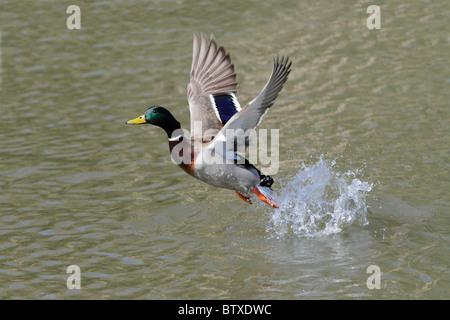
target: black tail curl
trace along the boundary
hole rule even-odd
[[[268,176],[260,174],[261,181],[260,184],[261,186],[270,188],[271,190],[271,187],[274,181],[272,177],[267,175]]]

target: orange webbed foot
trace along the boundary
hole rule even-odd
[[[238,196],[244,201],[250,204],[252,204],[251,199],[241,194],[240,192],[236,191],[235,191]]]
[[[279,208],[278,205],[266,197],[255,187],[254,189],[253,187],[253,192],[257,195],[260,200],[273,207],[274,208]]]

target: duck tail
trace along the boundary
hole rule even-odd
[[[272,177],[267,175],[264,175],[259,172],[260,178],[260,186],[269,188],[270,190],[273,183],[274,182]]]

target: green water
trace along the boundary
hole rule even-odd
[[[447,1],[392,1],[381,3],[381,30],[369,30],[366,26],[368,1],[97,1],[75,1],[81,10],[81,30],[68,30],[66,26],[68,1],[0,1],[0,299],[436,299],[449,299],[450,118],[449,5]],[[305,188],[288,189],[279,182],[301,179],[301,174],[310,168],[316,182],[329,189],[328,181],[319,175],[329,172],[337,178],[350,171],[353,180],[372,185],[360,200],[363,212],[352,211],[368,221],[352,223],[337,231],[294,232],[301,224],[298,211],[285,208],[285,233],[273,227],[274,213],[269,206],[244,204],[232,191],[216,189],[189,177],[170,161],[165,133],[157,128],[126,126],[124,122],[141,114],[150,105],[162,105],[169,108],[186,129],[190,129],[186,94],[192,55],[192,33],[197,31],[212,34],[231,54],[240,83],[238,97],[243,106],[261,90],[271,72],[272,56],[289,55],[293,62],[291,77],[260,128],[280,128],[280,168],[273,188],[284,199],[303,196]],[[77,264],[81,271],[81,289],[68,290],[66,268]],[[380,288],[369,290],[366,284],[369,265],[378,265],[381,271]],[[341,196],[343,191],[338,188],[333,198]]]

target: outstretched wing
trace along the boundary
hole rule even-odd
[[[286,81],[290,71],[291,63],[288,58],[281,57],[281,61],[278,57],[274,62],[273,71],[267,83],[258,96],[254,99],[239,112],[232,117],[208,146],[208,148],[213,148],[225,156],[225,152],[234,157],[233,150],[244,150],[248,143],[248,139],[252,129],[259,125],[262,119],[274,102]]]
[[[234,115],[241,110],[239,103],[236,97],[237,89],[237,77],[234,71],[234,66],[231,62],[230,56],[223,47],[217,48],[217,43],[212,39],[208,44],[208,39],[203,33],[199,35],[195,32],[193,40],[193,58],[190,77],[190,82],[187,88],[187,96],[189,104],[191,119],[191,139],[203,142],[210,141]]]
[[[277,56],[277,59],[274,58],[274,63],[273,70],[268,82],[256,98],[251,101],[237,114],[232,118],[224,128],[225,129],[241,129],[245,131],[249,129],[253,129],[261,123],[263,117],[274,103],[274,102],[286,81],[290,71],[291,63],[288,58],[281,57],[281,61]]]

